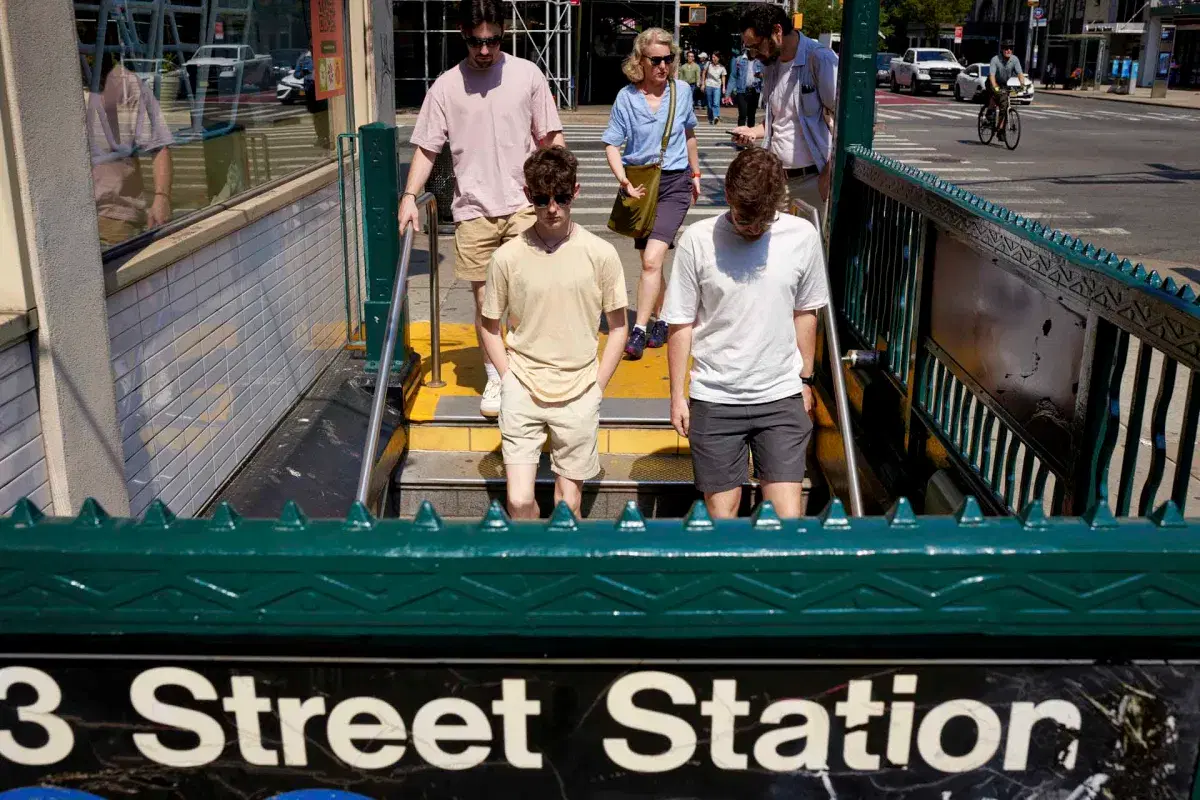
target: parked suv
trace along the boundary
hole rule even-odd
[[[891,90],[898,93],[903,86],[909,89],[915,94],[924,90],[936,95],[939,91],[949,91],[957,79],[962,67],[950,51],[940,48],[913,48],[906,51],[903,57],[895,59],[891,62]]]

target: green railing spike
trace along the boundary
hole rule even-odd
[[[9,519],[16,525],[20,527],[32,527],[45,518],[45,514],[31,501],[27,497],[22,497],[14,505],[9,514]]]
[[[713,530],[713,521],[709,513],[703,500],[697,499],[692,505],[687,515],[684,520],[684,530],[691,532]]]
[[[1156,289],[1161,287],[1163,282],[1162,276],[1155,270],[1153,270],[1148,277],[1148,281],[1151,286]]]
[[[1148,519],[1154,523],[1157,527],[1174,528],[1186,528],[1187,524],[1186,520],[1173,500],[1168,500],[1148,514]]]
[[[1103,262],[1107,263],[1108,257],[1108,251],[1104,248],[1100,248],[1097,252],[1095,256],[1097,260]]]
[[[210,520],[210,527],[215,529],[224,530],[233,530],[237,528],[241,521],[241,516],[228,501],[222,501],[217,506]]]
[[[902,496],[898,498],[886,516],[890,527],[895,527],[907,528],[919,526],[919,522],[910,502],[907,498]]]
[[[377,521],[364,504],[360,502],[356,501],[350,507],[346,516],[346,527],[355,530],[369,530],[373,528]]]
[[[143,516],[141,523],[143,526],[162,529],[168,528],[176,519],[176,515],[159,499],[154,499],[147,508]]]
[[[821,522],[822,527],[828,529],[849,529],[852,525],[841,500],[837,497],[833,497],[819,518]]]
[[[76,518],[76,522],[81,525],[94,526],[99,526],[110,516],[94,498],[88,497],[83,502],[79,514]]]
[[[1117,521],[1112,512],[1106,500],[1100,500],[1094,505],[1083,515],[1083,519],[1088,526],[1093,529],[1108,529],[1117,527]]]
[[[646,529],[646,522],[635,500],[628,500],[625,505],[615,524],[617,530],[625,532],[644,532]]]
[[[967,494],[956,516],[957,523],[961,526],[979,525],[985,523],[985,518],[981,508],[975,496]]]
[[[551,530],[560,531],[574,531],[578,530],[578,524],[576,518],[565,501],[560,500],[556,505],[548,521],[547,527]]]
[[[1042,498],[1036,498],[1028,502],[1026,507],[1019,517],[1024,528],[1029,529],[1039,529],[1048,527],[1049,523],[1046,516]]]
[[[278,527],[293,529],[302,529],[307,526],[308,520],[299,506],[294,500],[288,500],[284,505],[277,523]]]
[[[434,532],[438,532],[442,529],[443,523],[442,519],[438,514],[433,504],[428,500],[423,500],[418,508],[413,521],[413,527],[419,530]]]
[[[1133,268],[1131,275],[1137,280],[1144,281],[1148,274],[1143,264],[1139,262]]]
[[[1191,287],[1190,285],[1184,284],[1177,296],[1186,302],[1193,302],[1200,305],[1200,298]]]
[[[1179,289],[1178,285],[1170,275],[1163,281],[1161,289],[1166,292],[1173,295],[1177,294]]]
[[[783,523],[771,501],[764,499],[757,507],[751,515],[751,524],[754,529],[759,530],[782,530]]]
[[[1108,262],[1110,266],[1115,266],[1119,264],[1121,260],[1119,256],[1113,252],[1109,252]]]
[[[1123,273],[1131,273],[1133,270],[1133,264],[1127,257],[1119,262],[1118,269]]]
[[[480,522],[480,529],[492,532],[503,532],[508,530],[510,521],[503,507],[497,499],[492,501]]]

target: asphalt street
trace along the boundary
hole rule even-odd
[[[981,145],[976,131],[979,105],[946,97],[933,98],[891,94],[885,89],[877,93],[875,149],[967,187],[990,200],[1130,258],[1156,266],[1173,266],[1175,274],[1200,284],[1200,238],[1191,216],[1200,201],[1200,111],[1109,102],[1061,95],[1036,97],[1031,105],[1021,106],[1022,134],[1017,150],[1009,151],[1001,144]]]

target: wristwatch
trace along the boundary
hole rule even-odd
[[[697,172],[693,172],[691,176],[694,179],[699,179],[703,176],[702,175],[698,170]]]
[[[810,387],[814,385],[815,381],[815,377],[811,375],[809,376],[801,376],[802,385]]]

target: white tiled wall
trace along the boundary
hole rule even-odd
[[[139,515],[156,496],[181,515],[194,515],[251,452],[336,353],[345,340],[345,303],[337,187],[334,183],[108,298],[114,376],[132,512]]]
[[[7,513],[22,496],[28,497],[47,514],[53,513],[49,487],[30,339],[24,339],[0,349],[0,512]]]

